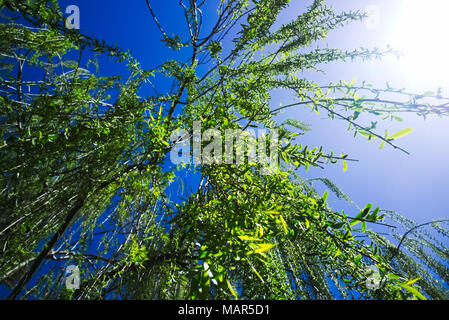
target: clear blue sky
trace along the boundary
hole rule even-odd
[[[316,169],[305,174],[309,177],[329,176],[362,207],[369,202],[386,209],[394,210],[418,221],[427,221],[435,218],[448,216],[445,199],[449,185],[449,167],[446,162],[449,155],[446,143],[449,139],[448,119],[429,118],[425,121],[415,115],[406,116],[404,123],[389,122],[384,124],[393,132],[406,127],[414,127],[414,133],[397,142],[412,154],[407,155],[388,147],[378,150],[379,143],[359,137],[355,139],[346,130],[347,125],[341,121],[323,120],[325,115],[312,114],[307,110],[296,109],[288,112],[284,117],[294,117],[312,125],[312,131],[301,139],[312,145],[321,145],[336,152],[344,151],[361,162],[350,164],[349,170],[343,174],[341,165],[329,166],[326,170]],[[60,2],[62,8],[71,4],[79,5],[81,13],[81,32],[92,35],[129,50],[145,68],[151,68],[170,58],[180,58],[185,53],[169,50],[161,43],[159,34],[151,19],[144,0],[128,2],[111,1],[64,0]],[[390,57],[380,61],[337,63],[325,66],[326,75],[310,74],[304,75],[323,84],[342,79],[350,81],[354,78],[367,81],[382,87],[387,80],[393,87],[405,87],[420,92],[435,90],[441,85],[449,93],[448,81],[442,81],[441,70],[434,71],[438,76],[428,73],[422,77],[398,62],[396,58]],[[331,47],[350,49],[362,47],[384,47],[389,44],[395,47],[394,30],[398,28],[398,18],[407,8],[402,0],[387,1],[383,0],[330,0],[329,4],[337,10],[352,10],[373,7],[378,9],[377,27],[371,28],[358,22],[332,32],[326,42]],[[154,8],[167,33],[186,33],[184,18],[177,1],[153,1]],[[290,7],[282,13],[280,23],[285,22],[301,13],[312,1],[292,0]],[[290,101],[285,95],[273,94],[273,106]],[[212,1],[207,14],[212,17],[216,14]],[[116,73],[114,66],[106,65],[105,73]],[[206,19],[206,26],[212,23],[212,19]],[[159,87],[169,83],[158,83]]]

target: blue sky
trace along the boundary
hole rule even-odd
[[[318,116],[303,109],[289,110],[284,116],[297,118],[312,125],[312,131],[302,138],[301,143],[306,142],[312,145],[321,145],[336,152],[344,151],[360,162],[351,163],[347,172],[343,173],[341,165],[328,166],[326,170],[314,169],[304,175],[308,177],[330,177],[361,206],[371,202],[385,209],[394,210],[418,221],[422,221],[447,216],[445,197],[449,182],[449,166],[445,163],[449,155],[445,142],[449,140],[449,129],[446,124],[447,119],[429,118],[425,121],[416,115],[404,116],[404,123],[388,122],[384,124],[392,132],[408,127],[414,127],[415,132],[397,142],[411,153],[408,155],[388,147],[380,150],[378,141],[369,142],[360,136],[355,139],[346,129],[347,125],[341,121],[324,119],[324,114]],[[61,2],[61,8],[74,3],[81,8],[81,32],[92,35],[129,50],[144,68],[151,68],[170,58],[181,58],[186,52],[174,52],[164,46],[143,0],[129,2],[125,5],[118,1],[101,1],[70,0]],[[396,57],[388,57],[380,61],[336,63],[327,65],[325,75],[310,73],[303,75],[324,84],[342,79],[350,81],[354,78],[367,81],[381,87],[388,81],[391,86],[399,88],[406,87],[417,92],[434,91],[440,86],[449,90],[448,83],[441,74],[445,69],[438,68],[422,76],[409,66],[399,63]],[[402,0],[388,1],[363,0],[353,1],[333,0],[327,2],[338,11],[372,8],[377,8],[379,14],[376,28],[369,28],[366,24],[358,22],[332,32],[327,40],[322,43],[334,47],[348,49],[376,46],[382,48],[389,44],[395,47],[394,31],[398,29],[398,18],[407,8]],[[176,5],[176,1],[153,1],[155,10],[167,33],[185,33],[184,19],[181,8]],[[311,1],[294,1],[281,15],[279,23],[285,22],[301,13]],[[292,100],[287,96],[273,93],[273,107]],[[104,62],[101,72],[116,73],[116,66]],[[212,4],[205,16],[216,14]],[[157,87],[164,87],[170,84],[158,82]],[[426,23],[421,21],[405,23]]]
[[[379,141],[368,142],[365,138],[359,136],[355,139],[346,129],[348,124],[338,120],[326,120],[324,115],[318,116],[307,110],[298,110],[288,112],[285,117],[295,117],[312,125],[312,131],[302,138],[313,145],[322,145],[337,152],[343,150],[353,158],[361,160],[357,163],[350,163],[348,172],[343,173],[340,165],[327,167],[325,171],[317,169],[306,174],[311,177],[320,176],[331,177],[360,207],[370,202],[384,209],[394,210],[408,217],[421,222],[448,216],[445,201],[446,191],[449,186],[449,167],[446,162],[448,151],[446,144],[449,138],[448,119],[431,117],[426,120],[415,115],[403,116],[404,123],[386,122],[382,125],[393,132],[412,126],[414,133],[396,142],[411,154],[409,155],[387,147],[379,151]],[[439,86],[447,93],[449,89],[449,82],[444,80],[448,67],[441,61],[439,68],[430,70],[423,75],[416,71],[408,65],[392,56],[379,61],[335,63],[327,65],[325,75],[309,74],[305,75],[321,84],[342,79],[349,81],[356,77],[360,81],[365,80],[380,87],[385,87],[385,82],[396,88],[407,88],[418,93],[429,91],[436,91]],[[421,21],[398,21],[398,17],[403,15],[404,10],[411,10],[406,5],[409,1],[381,1],[365,0],[351,1],[336,0],[327,2],[337,10],[365,9],[376,5],[380,14],[378,28],[370,29],[363,23],[355,23],[331,33],[325,42],[331,47],[350,49],[362,47],[368,48],[375,47],[385,48],[387,44],[404,51],[404,47],[397,46],[393,33],[406,37],[405,28],[411,24],[423,24],[422,28],[426,28],[425,22],[433,16],[425,16]],[[283,14],[292,17],[296,15],[295,4]],[[431,52],[433,48],[429,48],[429,60],[434,59]],[[297,4],[298,10],[302,9],[303,4]],[[429,32],[442,32],[431,28]],[[413,61],[413,63],[421,63],[426,61]],[[430,12],[428,7],[424,12]]]

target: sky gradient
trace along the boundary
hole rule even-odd
[[[312,131],[301,138],[300,143],[308,143],[315,146],[323,145],[326,151],[331,149],[338,153],[344,150],[352,158],[358,159],[359,163],[350,163],[348,172],[343,172],[340,164],[321,169],[313,169],[303,175],[310,178],[326,176],[332,179],[360,206],[371,203],[384,209],[394,210],[420,222],[447,216],[445,198],[449,184],[449,166],[445,163],[449,155],[445,142],[449,140],[449,130],[446,119],[431,117],[425,121],[416,115],[404,116],[404,123],[386,122],[380,126],[392,132],[409,127],[414,127],[414,133],[398,141],[399,145],[409,151],[410,156],[388,147],[379,150],[379,141],[369,141],[359,135],[356,139],[346,129],[348,124],[338,120],[327,120],[325,113],[318,116],[307,109],[291,109],[281,117],[295,118],[312,125]],[[144,1],[133,1],[125,5],[118,1],[103,1],[69,0],[60,2],[62,9],[71,4],[79,5],[81,15],[81,32],[98,38],[128,50],[146,68],[153,68],[168,59],[182,58],[187,52],[175,52],[165,47],[160,40],[160,35],[152,21]],[[306,73],[302,76],[324,84],[342,79],[349,81],[356,77],[358,81],[364,80],[384,88],[386,80],[394,88],[407,88],[418,93],[435,90],[440,86],[449,93],[448,82],[442,83],[444,69],[439,68],[422,76],[393,56],[379,61],[332,63],[323,67],[327,74]],[[398,19],[408,7],[401,1],[369,0],[349,1],[333,0],[327,2],[338,11],[376,8],[378,14],[374,25],[358,22],[331,32],[328,39],[318,44],[341,49],[384,47],[389,44],[396,48],[394,36],[398,26]],[[154,1],[154,9],[168,34],[186,32],[182,9],[173,2]],[[281,14],[279,24],[285,23],[305,10],[311,1],[292,0],[290,7]],[[294,97],[284,92],[273,92],[272,107],[293,101]],[[104,67],[99,71],[108,74],[117,73],[117,66],[105,61],[100,64]],[[217,15],[211,4],[206,15]],[[168,87],[170,83],[157,82],[157,87]],[[205,29],[213,19],[206,20]],[[427,15],[432,10],[423,10]],[[425,23],[425,19],[416,23]]]

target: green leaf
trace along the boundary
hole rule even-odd
[[[408,135],[415,130],[412,128],[409,128],[401,130],[390,136],[387,138],[390,140],[398,139]]]
[[[265,282],[261,276],[254,267],[254,266],[250,264],[251,267],[253,271],[261,281],[263,283]]]
[[[322,198],[323,202],[327,202],[326,201],[328,197],[328,191],[326,190],[323,195]]]
[[[213,278],[213,275],[207,262],[204,262],[203,265],[205,271],[210,278]]]
[[[288,230],[287,225],[283,217],[282,216],[281,214],[279,217],[279,218],[285,233],[288,233]]]
[[[369,202],[365,207],[356,217],[357,218],[362,218],[366,217],[370,210],[371,210],[372,206],[371,202],[370,204]]]
[[[347,84],[351,87],[353,87],[355,84],[357,80],[357,78],[353,78],[349,84]]]
[[[342,160],[343,168],[343,172],[346,172],[348,168],[347,163],[345,160]]]
[[[269,250],[277,245],[275,244],[263,243],[265,244],[261,244],[257,245],[256,249],[252,250],[247,253],[248,255],[258,253],[262,253]]]
[[[375,137],[374,135],[368,132],[362,131],[358,131],[358,135],[359,134],[369,139],[371,139]]]
[[[427,300],[427,298],[423,295],[416,289],[415,288],[405,284],[401,284],[399,285],[408,291],[408,292],[412,294],[416,297],[421,300]]]
[[[230,280],[226,280],[227,285],[233,296],[237,298],[238,296],[238,294],[229,281]]]
[[[410,285],[420,280],[422,278],[420,277],[413,279],[406,282],[405,285]]]
[[[342,228],[345,224],[345,222],[337,222],[339,223],[335,223],[331,226],[333,227],[331,228],[338,229]]]
[[[249,241],[261,241],[263,240],[255,237],[248,236],[242,235],[244,236],[238,236],[238,238],[242,239],[240,240]]]

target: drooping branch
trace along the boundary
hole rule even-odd
[[[396,247],[393,251],[393,253],[390,259],[393,259],[399,252],[401,246],[408,236],[414,231],[422,227],[435,223],[444,222],[448,222],[449,220],[449,219],[444,219],[440,220],[432,221],[420,224],[410,229],[406,232],[405,232],[400,241]]]

